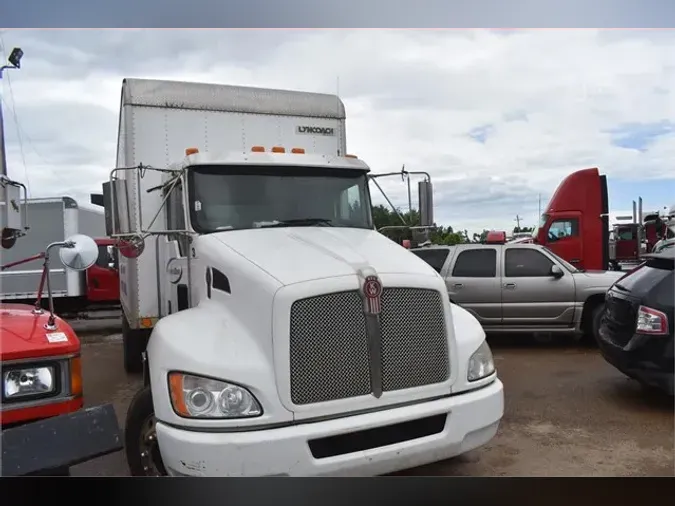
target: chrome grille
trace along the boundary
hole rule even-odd
[[[372,392],[370,375],[368,338],[362,300],[357,290],[317,296],[296,301],[291,307],[290,330],[290,369],[291,399],[294,404],[300,405],[366,395]],[[444,382],[449,376],[448,351],[442,300],[440,293],[434,290],[402,288],[385,288],[382,295],[382,309],[380,313],[382,361],[381,367],[383,391],[397,390]]]

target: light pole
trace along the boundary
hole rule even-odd
[[[8,63],[0,67],[0,177],[7,176],[6,154],[5,145],[4,126],[2,100],[2,78],[4,70],[13,69],[20,69],[20,62],[23,55],[23,51],[17,47],[12,50],[8,59]]]
[[[4,204],[2,210],[4,225],[0,233],[0,245],[6,249],[12,248],[18,238],[25,234],[27,227],[25,223],[25,212],[21,213],[21,189],[24,189],[24,199],[27,199],[27,193],[24,185],[8,178],[7,173],[2,94],[2,79],[3,71],[11,69],[20,69],[20,62],[23,56],[23,51],[19,48],[14,48],[10,54],[7,64],[0,66],[0,187]]]

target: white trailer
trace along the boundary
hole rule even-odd
[[[2,250],[2,260],[0,264],[4,265],[30,257],[43,252],[50,243],[64,241],[66,237],[76,234],[84,234],[94,238],[105,237],[106,232],[103,209],[81,207],[72,197],[61,196],[57,197],[28,199],[25,205],[25,212],[31,231],[16,242],[12,248]],[[35,299],[43,268],[43,261],[38,259],[5,271],[0,272],[0,300],[9,301],[23,301]],[[50,262],[50,272],[53,297],[57,299],[87,297],[86,273],[65,268],[59,257],[55,256]],[[0,228],[5,227],[4,223],[0,222]],[[6,202],[0,202],[3,207]]]
[[[503,392],[482,327],[471,314],[450,303],[444,281],[427,263],[373,229],[367,163],[346,154],[344,106],[338,96],[207,84],[128,79],[122,85],[117,167],[103,189],[111,235],[135,247],[121,247],[120,277],[125,323],[125,364],[128,370],[144,369],[144,386],[130,403],[125,430],[127,461],[133,475],[260,476],[377,475],[449,458],[483,445],[495,435],[503,412]],[[146,329],[152,329],[142,361]]]

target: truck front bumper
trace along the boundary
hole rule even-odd
[[[18,476],[46,474],[53,470],[66,468],[97,457],[122,450],[123,446],[116,414],[111,403],[23,424],[2,430],[1,437],[2,458],[1,463],[1,476]]]
[[[481,389],[419,404],[335,419],[256,431],[208,433],[185,430],[157,422],[156,429],[162,459],[168,474],[180,476],[369,476],[385,474],[450,458],[482,446],[494,437],[503,414],[503,384],[498,379]]]

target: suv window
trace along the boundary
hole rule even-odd
[[[549,242],[553,242],[568,237],[579,236],[579,222],[577,218],[570,218],[566,219],[562,219],[553,221],[548,230]]]
[[[496,249],[492,248],[483,248],[481,249],[471,249],[463,251],[459,254],[452,272],[452,277],[466,277],[487,278],[496,277]]]
[[[511,248],[506,250],[505,257],[505,277],[538,277],[549,276],[551,272],[551,267],[554,265],[552,261],[539,251],[533,249],[517,248]]]
[[[440,273],[447,258],[450,250],[446,248],[433,248],[435,249],[430,249],[412,250],[412,252],[426,262],[433,268]]]

